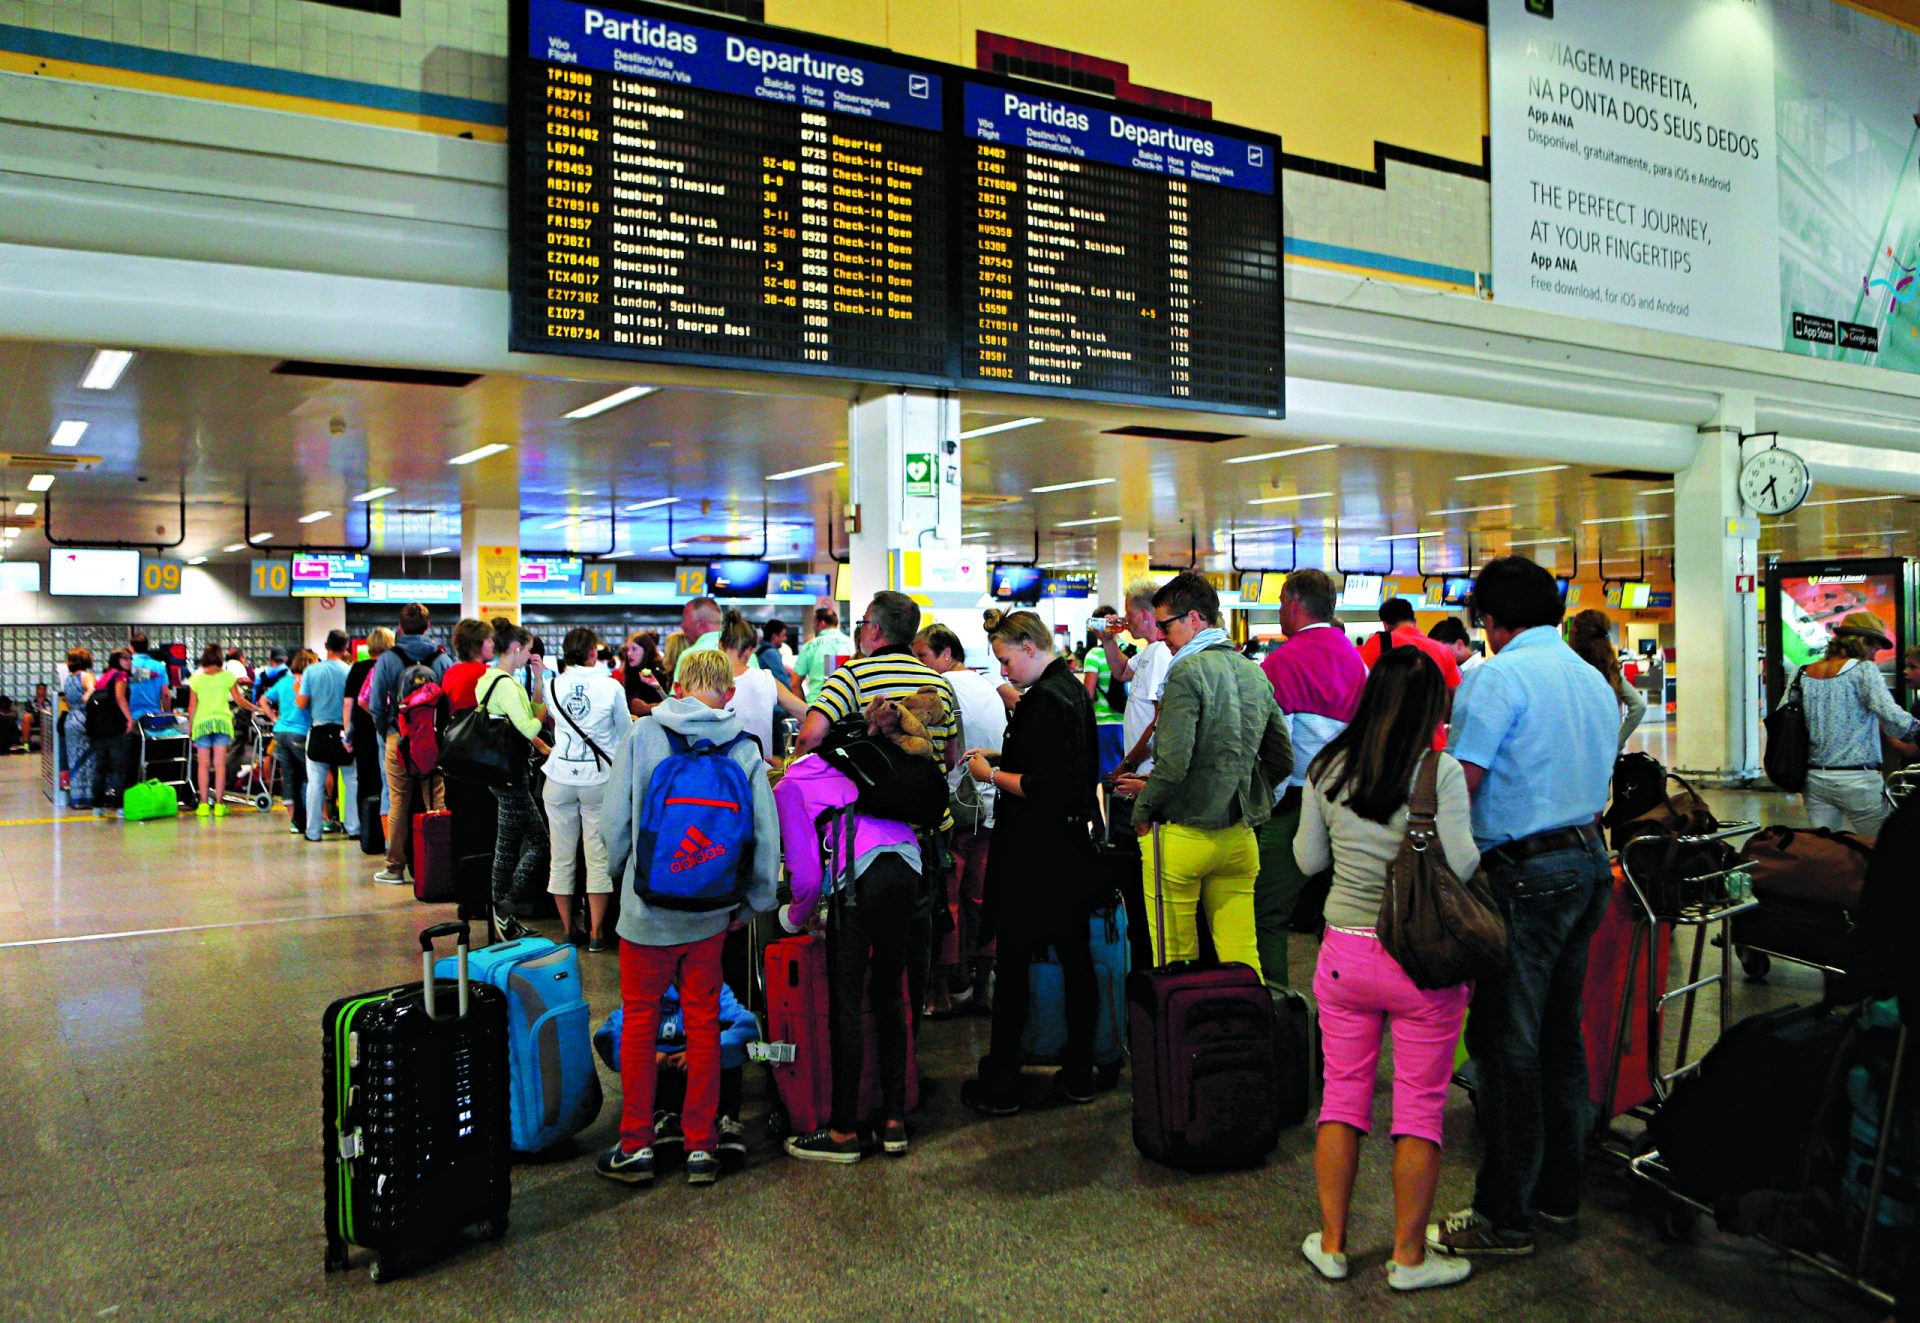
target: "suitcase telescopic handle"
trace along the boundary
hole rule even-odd
[[[455,1018],[466,1018],[469,1006],[469,985],[468,962],[470,943],[470,930],[467,921],[439,923],[422,930],[419,936],[421,949],[424,1009],[429,1018],[436,1020],[443,1018],[437,1011],[433,948],[437,938],[450,935],[455,937],[456,962],[458,993],[458,1010]]]

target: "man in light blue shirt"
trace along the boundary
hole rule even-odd
[[[1455,696],[1449,751],[1462,763],[1472,797],[1472,828],[1509,931],[1509,966],[1477,984],[1467,1039],[1480,1076],[1476,1098],[1485,1146],[1472,1207],[1428,1228],[1429,1248],[1451,1254],[1517,1256],[1533,1253],[1538,1224],[1569,1227],[1578,1211],[1588,1110],[1588,1082],[1580,1013],[1588,945],[1611,896],[1611,870],[1596,819],[1606,806],[1619,720],[1616,698],[1607,682],[1566,644],[1557,630],[1564,610],[1553,576],[1524,557],[1508,556],[1489,561],[1476,580],[1471,603],[1495,655],[1465,678]]]
[[[360,832],[356,761],[351,756],[339,767],[312,758],[315,731],[330,726],[335,729],[322,735],[321,744],[333,744],[337,735],[340,748],[351,755],[351,728],[347,721],[345,696],[349,640],[344,630],[330,630],[325,640],[326,660],[310,665],[302,677],[300,703],[306,708],[313,730],[309,732],[305,819],[306,839],[316,843],[329,833],[324,811],[328,773],[336,770],[344,786],[342,839],[357,838]]]

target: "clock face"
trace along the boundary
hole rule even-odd
[[[1742,466],[1739,482],[1741,496],[1748,506],[1762,515],[1776,516],[1795,510],[1809,495],[1811,484],[1810,473],[1803,459],[1793,452],[1773,447],[1752,456]]]

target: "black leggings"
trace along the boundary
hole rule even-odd
[[[861,1120],[859,1086],[865,1050],[863,1004],[871,998],[883,1119],[904,1118],[906,1110],[907,1016],[911,1009],[902,993],[921,875],[900,855],[889,853],[876,858],[850,888],[834,895],[829,913],[827,937],[832,1084],[831,1128],[844,1133],[854,1131]]]
[[[494,794],[498,802],[497,829],[491,879],[492,900],[496,906],[511,904],[533,894],[536,888],[543,888],[549,869],[549,841],[546,823],[527,786],[495,787]]]
[[[1022,1058],[1021,1041],[1029,1012],[1030,965],[1052,946],[1062,966],[1067,1037],[1063,1061],[1067,1079],[1076,1086],[1089,1087],[1093,1077],[1093,1044],[1097,1006],[1097,989],[1090,947],[1090,920],[1086,914],[1007,913],[1011,903],[997,910],[997,940],[990,1059],[982,1073],[985,1084],[996,1099],[1016,1101]]]

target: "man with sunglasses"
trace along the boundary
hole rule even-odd
[[[1586,1057],[1580,1018],[1588,945],[1611,896],[1611,872],[1596,818],[1605,807],[1616,750],[1618,708],[1611,686],[1567,645],[1557,629],[1565,611],[1553,576],[1522,556],[1490,560],[1476,579],[1468,607],[1494,655],[1464,679],[1455,699],[1449,749],[1464,768],[1481,860],[1509,928],[1510,965],[1478,983],[1466,1037],[1480,1076],[1476,1103],[1485,1146],[1472,1206],[1428,1227],[1428,1247],[1446,1254],[1518,1256],[1532,1254],[1539,1226],[1570,1232],[1578,1211],[1589,1103]]]
[[[1149,775],[1118,778],[1119,793],[1137,795],[1132,821],[1143,845],[1143,881],[1148,915],[1155,930],[1154,953],[1159,962],[1198,958],[1197,913],[1204,906],[1218,957],[1260,969],[1254,912],[1254,889],[1260,863],[1255,831],[1271,816],[1275,787],[1284,785],[1293,765],[1287,722],[1259,665],[1240,655],[1221,628],[1217,593],[1202,575],[1184,571],[1165,584],[1153,597],[1154,621],[1172,654],[1165,675],[1154,739],[1154,766]],[[1160,930],[1158,894],[1165,887],[1165,931]]]

